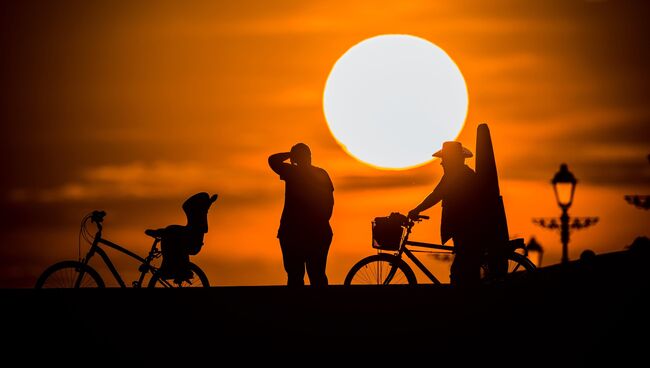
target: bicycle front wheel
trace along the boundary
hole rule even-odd
[[[101,288],[105,287],[104,282],[98,273],[91,267],[86,264],[76,261],[62,261],[49,267],[41,274],[36,283],[35,288],[39,289],[44,288]]]
[[[192,274],[192,276],[188,278],[178,279],[169,279],[161,278],[158,272],[155,273],[149,281],[148,288],[171,288],[194,287],[203,287],[207,288],[210,287],[208,278],[207,277],[200,267],[195,264],[190,262],[189,268]]]
[[[396,256],[384,253],[366,257],[353,266],[345,278],[344,285],[371,285],[404,284],[417,284],[417,280],[415,275],[411,268],[400,258]]]

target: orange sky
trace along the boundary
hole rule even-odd
[[[558,263],[560,256],[559,235],[531,224],[532,217],[560,215],[549,182],[561,162],[566,162],[579,180],[572,216],[600,216],[600,224],[573,234],[569,257],[576,258],[585,248],[601,252],[619,250],[648,231],[649,213],[626,204],[624,194],[650,194],[650,166],[645,156],[650,152],[650,76],[648,7],[639,1],[530,1],[435,1],[318,1],[156,2],[135,4],[107,2],[25,2],[0,5],[1,157],[4,174],[0,187],[0,287],[31,287],[44,267],[63,258],[76,258],[78,222],[85,213],[97,208],[108,211],[105,236],[143,255],[150,245],[142,230],[185,221],[180,203],[198,190],[221,195],[211,210],[205,248],[193,260],[205,269],[213,285],[272,285],[286,282],[276,235],[283,199],[283,183],[268,169],[265,158],[302,140],[312,148],[314,164],[327,169],[335,185],[334,236],[327,268],[331,283],[340,283],[354,262],[370,253],[370,219],[413,208],[435,185],[443,172],[437,162],[406,171],[382,171],[367,166],[346,155],[328,132],[321,106],[324,83],[333,64],[348,48],[368,37],[389,33],[413,34],[441,46],[454,60],[467,80],[470,112],[459,140],[474,150],[476,125],[486,121],[491,129],[511,237],[536,237],[545,249],[544,264]],[[428,211],[432,220],[416,228],[413,238],[439,243],[439,206]],[[135,265],[117,255],[115,259],[129,282]],[[444,282],[450,264],[426,258]]]

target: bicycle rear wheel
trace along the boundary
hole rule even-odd
[[[364,258],[353,266],[345,278],[344,285],[370,285],[403,284],[417,284],[417,280],[415,275],[411,268],[400,258],[392,255],[382,253]]]
[[[148,288],[175,288],[198,287],[209,287],[209,280],[203,271],[195,264],[190,262],[189,268],[192,272],[192,276],[188,278],[178,279],[169,279],[161,278],[159,273],[157,272],[152,276],[148,284]]]
[[[536,267],[528,258],[521,254],[517,253],[512,253],[508,255],[508,274],[511,274],[517,272],[532,271],[536,269]]]
[[[39,289],[42,288],[101,288],[105,287],[104,282],[98,273],[91,267],[83,263],[76,261],[62,261],[49,267],[41,274],[36,283],[35,288]]]
[[[525,256],[518,253],[515,252],[508,254],[507,259],[508,264],[507,269],[507,275],[510,275],[521,272],[529,272],[535,270],[536,266]],[[481,279],[490,279],[490,271],[487,263],[484,263],[481,267]]]

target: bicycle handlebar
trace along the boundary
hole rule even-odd
[[[424,215],[419,215],[419,214],[414,217],[407,217],[408,221],[417,222],[421,221],[422,220],[427,220],[431,217]]]
[[[105,211],[101,211],[95,210],[94,212],[93,210],[91,217],[91,221],[94,223],[101,224],[99,223],[103,222],[103,218],[106,216],[106,212]]]
[[[419,215],[419,214],[414,217],[406,217],[406,221],[403,224],[403,226],[405,226],[409,228],[409,229],[414,226],[416,222],[419,222],[423,220],[427,220],[431,217],[424,215]]]

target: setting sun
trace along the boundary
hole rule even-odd
[[[334,65],[325,86],[323,105],[327,122],[332,133],[341,146],[353,157],[372,166],[388,169],[403,169],[422,165],[432,160],[431,154],[441,146],[442,142],[455,139],[463,127],[468,110],[468,94],[464,79],[458,67],[445,51],[427,40],[409,35],[382,35],[367,39],[349,49]]]

